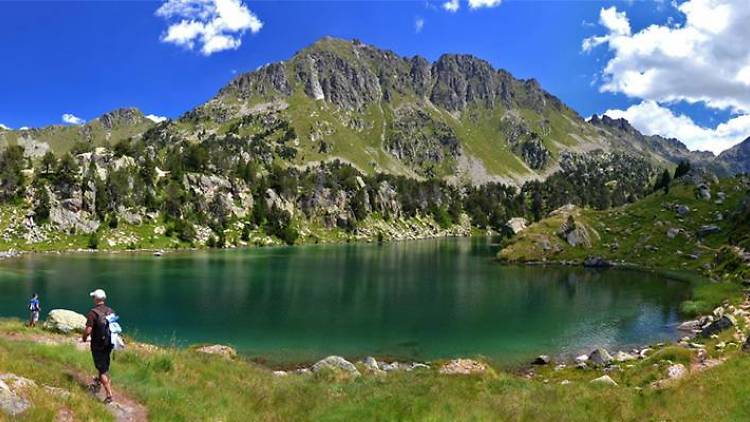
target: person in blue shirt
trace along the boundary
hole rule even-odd
[[[31,327],[35,327],[39,319],[41,309],[40,302],[39,298],[37,293],[34,293],[29,302],[29,310],[30,314],[29,325]]]

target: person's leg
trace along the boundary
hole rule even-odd
[[[103,386],[108,400],[111,400],[113,395],[112,394],[111,381],[109,376],[106,372],[100,374],[99,379],[102,386]]]

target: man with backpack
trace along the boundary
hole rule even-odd
[[[34,293],[29,302],[29,310],[30,314],[29,321],[29,327],[35,327],[39,319],[41,309],[40,302],[39,298],[37,293]]]
[[[87,342],[89,335],[91,338],[91,351],[94,364],[98,372],[98,377],[94,379],[94,383],[91,387],[94,393],[98,392],[99,388],[103,386],[106,393],[105,403],[112,403],[112,391],[110,378],[108,374],[113,347],[108,316],[115,312],[105,304],[107,295],[102,289],[98,289],[90,293],[95,305],[90,311],[87,316],[87,322],[82,338],[83,342]]]

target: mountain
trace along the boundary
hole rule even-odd
[[[359,42],[326,37],[294,54],[289,60],[270,64],[240,75],[218,91],[216,96],[175,120],[156,125],[135,108],[118,109],[81,126],[53,126],[37,129],[0,132],[0,146],[16,143],[23,146],[27,156],[42,156],[48,148],[58,152],[70,151],[77,142],[99,146],[142,135],[147,132],[165,142],[188,141],[254,139],[261,140],[288,164],[302,168],[318,162],[341,160],[370,175],[377,172],[420,178],[442,178],[452,182],[478,184],[494,181],[521,186],[525,181],[544,179],[562,168],[570,155],[586,155],[593,151],[628,153],[658,166],[672,166],[683,159],[726,173],[747,165],[747,156],[740,153],[728,165],[708,152],[692,152],[678,140],[641,134],[625,120],[594,116],[588,122],[553,95],[542,89],[536,79],[522,80],[472,55],[445,54],[432,63],[420,56],[406,57]]]
[[[41,157],[50,149],[58,153],[63,153],[71,150],[77,142],[97,146],[114,143],[127,138],[140,135],[155,124],[136,108],[121,108],[102,115],[85,124],[79,126],[59,125],[19,130],[0,131],[0,147],[15,144],[22,146],[25,151],[25,155],[31,157]]]
[[[728,172],[732,174],[741,173],[750,173],[750,136],[742,142],[723,152],[719,155],[717,160],[721,163]]]

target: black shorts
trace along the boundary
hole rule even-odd
[[[112,348],[108,348],[100,350],[91,349],[94,365],[100,374],[104,374],[109,372],[111,357]]]

